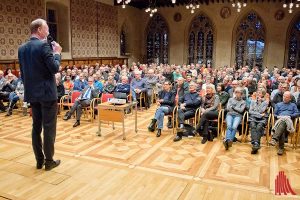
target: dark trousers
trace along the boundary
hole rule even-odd
[[[285,122],[281,122],[278,126],[274,133],[272,138],[273,138],[278,141],[279,147],[280,149],[284,149],[285,138],[288,136],[287,126]]]
[[[57,103],[54,99],[54,101],[40,102],[35,102],[31,103],[32,113],[33,125],[32,132],[32,145],[36,160],[40,162],[44,160],[49,161],[53,161],[54,150],[54,146],[56,134],[57,112]],[[42,139],[41,137],[42,127],[44,131],[44,140],[42,145]]]
[[[74,103],[74,104],[70,110],[71,111],[67,114],[70,116],[75,112],[76,109],[76,120],[79,121],[80,121],[80,120],[82,113],[82,108],[85,107],[89,106],[91,101],[89,100],[76,100]]]
[[[178,123],[180,124],[184,124],[184,120],[186,120],[194,117],[195,115],[195,110],[193,109],[185,109],[187,110],[178,109]]]
[[[7,92],[0,92],[0,110],[5,111],[5,107],[3,103],[3,101],[8,101],[9,99],[9,94],[11,93]]]
[[[264,129],[265,123],[260,122],[256,122],[252,121],[251,123],[250,121],[251,137],[251,143],[254,144],[256,142],[260,144],[261,138],[262,137],[264,133]]]
[[[202,115],[200,119],[200,121],[197,125],[196,130],[198,133],[201,132],[201,128],[203,130],[202,132],[202,136],[206,138],[208,137],[208,128],[210,121],[208,120],[213,120],[218,119],[218,111],[211,111],[207,112],[203,114]]]

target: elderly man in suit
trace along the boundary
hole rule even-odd
[[[82,107],[85,107],[90,106],[91,101],[93,98],[97,98],[99,95],[99,89],[94,86],[94,79],[93,77],[89,77],[88,80],[88,86],[85,87],[78,98],[75,100],[74,104],[69,112],[67,112],[63,119],[66,120],[70,119],[73,113],[76,111],[76,121],[73,127],[76,127],[80,125],[80,120],[82,112]]]
[[[53,160],[54,152],[54,146],[56,134],[57,110],[57,89],[55,79],[55,75],[59,70],[60,62],[61,58],[60,54],[62,50],[61,46],[57,43],[52,41],[51,45],[46,42],[49,34],[49,28],[46,21],[42,19],[36,19],[30,23],[31,36],[30,40],[20,46],[18,52],[19,64],[20,62],[21,75],[24,85],[24,101],[31,103],[33,124],[32,133],[32,144],[37,163],[36,168],[41,170],[45,164],[45,170],[50,170],[60,164],[60,160]],[[41,135],[42,129],[43,127],[44,133],[43,145]]]

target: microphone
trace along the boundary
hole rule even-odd
[[[47,42],[50,46],[53,51],[53,47],[55,44],[55,42],[52,36],[50,35],[48,35],[47,38]]]

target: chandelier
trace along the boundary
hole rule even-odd
[[[158,11],[156,7],[155,8],[156,0],[149,0],[149,7],[144,11],[147,13],[151,13],[149,14],[150,16],[151,17]]]
[[[117,0],[117,1],[118,4],[122,3],[122,8],[125,8],[127,4],[128,4],[132,1],[130,0]]]
[[[190,0],[190,2],[186,5],[186,9],[191,9],[190,13],[191,11],[191,15],[192,14],[196,11],[194,10],[200,8],[200,5],[197,0]]]
[[[232,5],[232,7],[236,8],[235,7],[237,8],[237,12],[240,12],[242,8],[242,7],[246,7],[247,5],[245,2],[243,3],[238,0],[237,3],[233,2]]]
[[[299,8],[299,4],[297,3],[293,3],[292,0],[289,2],[291,3],[286,4],[288,3],[284,3],[283,6],[283,8],[288,8],[289,9],[288,12],[291,13],[293,12],[293,7],[296,6],[294,7]],[[297,2],[300,1],[300,0],[297,0]]]

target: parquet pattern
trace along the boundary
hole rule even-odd
[[[56,158],[62,159],[62,165],[49,173],[35,170],[35,163],[31,147],[31,118],[16,112],[10,117],[4,117],[4,113],[0,113],[0,196],[15,199],[41,199],[42,192],[50,189],[52,197],[48,195],[48,199],[139,199],[147,194],[147,199],[206,199],[210,197],[220,198],[216,195],[221,193],[222,199],[240,199],[242,193],[249,194],[250,199],[273,199],[275,178],[278,172],[283,170],[289,179],[292,186],[296,193],[300,194],[300,151],[287,148],[284,156],[278,158],[275,147],[263,146],[258,155],[250,155],[251,145],[247,143],[236,143],[229,151],[225,151],[221,141],[217,139],[202,145],[199,137],[191,138],[186,138],[174,144],[172,131],[165,128],[160,138],[156,138],[154,133],[147,132],[147,126],[154,114],[155,106],[149,110],[138,111],[138,133],[134,133],[134,115],[129,114],[126,118],[125,130],[127,135],[126,140],[122,140],[122,129],[121,124],[116,123],[113,130],[112,123],[102,122],[102,138],[96,135],[98,127],[97,119],[94,123],[83,120],[79,127],[73,128],[74,118],[64,122],[59,116],[58,119],[56,145]],[[37,187],[39,192],[33,194],[28,191]],[[30,184],[30,190],[21,184]],[[67,187],[62,192],[58,189],[63,187]],[[98,194],[93,197],[92,193]]]

